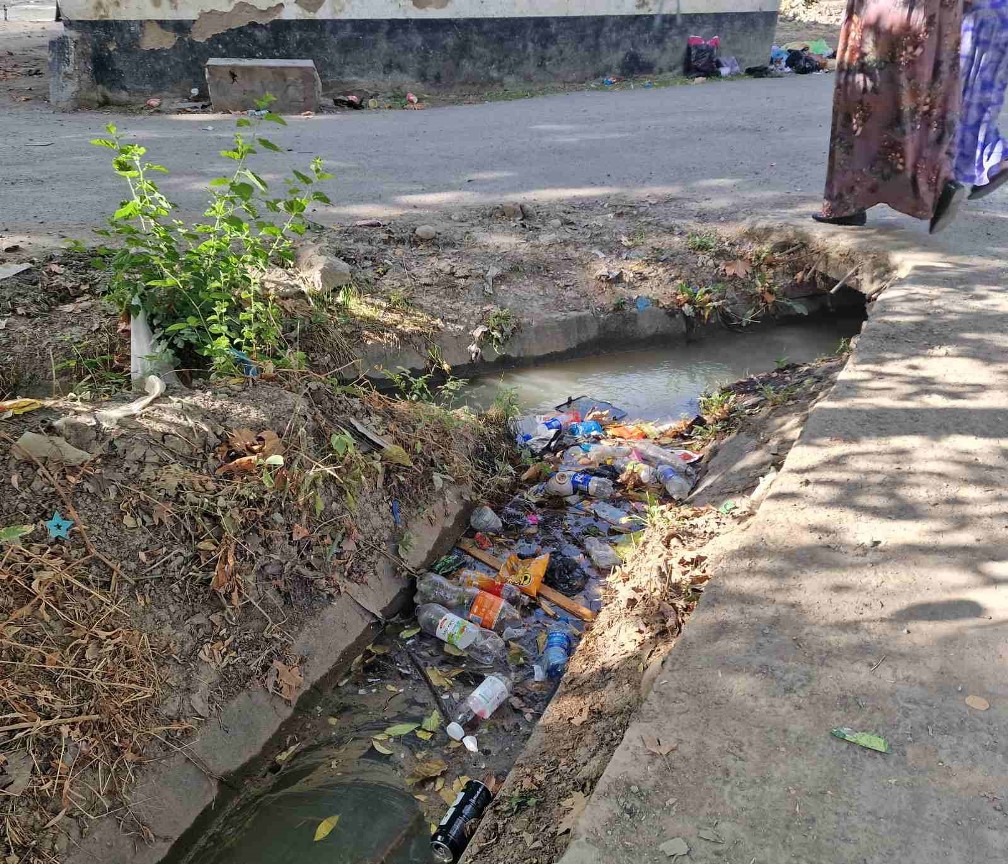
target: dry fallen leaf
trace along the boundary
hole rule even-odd
[[[406,783],[417,783],[440,776],[447,768],[447,764],[438,757],[418,762],[414,767],[411,773],[407,778]]]
[[[574,716],[572,716],[570,721],[572,726],[579,727],[587,721],[590,713],[590,707],[588,704],[584,704],[576,713]]]
[[[316,828],[314,836],[314,842],[320,841],[327,837],[337,826],[340,819],[340,815],[336,814],[321,821]]]
[[[426,668],[426,673],[432,684],[439,689],[447,689],[451,687],[451,680],[446,676],[436,667],[431,666]]]
[[[576,791],[568,798],[562,801],[561,805],[569,810],[568,811],[557,827],[556,832],[558,836],[568,832],[572,832],[577,820],[587,805],[587,798],[582,792]]]
[[[970,695],[966,697],[965,701],[968,706],[979,711],[984,711],[988,710],[990,706],[988,700],[978,696]]]
[[[421,725],[415,722],[413,723],[403,723],[394,725],[387,728],[383,733],[389,737],[400,737],[406,735],[415,730]]]
[[[288,666],[279,660],[273,659],[272,668],[276,670],[277,676],[276,680],[279,687],[279,695],[289,703],[293,704],[296,694],[303,682],[303,676],[298,665]]]
[[[646,749],[655,754],[664,757],[676,749],[678,745],[675,743],[664,741],[656,736],[648,734],[644,734],[640,737]]]
[[[753,266],[748,262],[742,259],[736,259],[725,264],[722,269],[725,275],[730,276],[736,276],[742,278],[748,276]]]
[[[296,522],[292,529],[292,538],[294,541],[298,541],[306,539],[311,536],[311,532]]]

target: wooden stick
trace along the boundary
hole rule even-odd
[[[584,621],[592,621],[595,617],[595,613],[560,592],[541,584],[536,595],[542,598]],[[476,559],[489,566],[499,571],[503,567],[504,562],[481,549],[468,539],[458,541],[457,546]]]

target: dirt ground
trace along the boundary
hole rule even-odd
[[[0,106],[19,105],[37,106],[48,105],[49,88],[48,67],[48,41],[62,33],[62,23],[50,22],[0,21]]]

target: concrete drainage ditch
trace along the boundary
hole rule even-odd
[[[685,540],[670,550],[652,538],[637,551],[639,556],[681,555],[679,574],[693,586],[676,598],[647,594],[654,589],[624,577],[606,590],[612,604],[604,607],[583,588],[576,598],[602,612],[575,655],[559,689],[530,677],[537,642],[512,642],[508,660],[518,683],[505,705],[479,733],[479,751],[473,755],[444,736],[445,717],[425,728],[433,713],[451,711],[482,679],[481,671],[433,638],[416,633],[406,589],[391,565],[374,583],[354,589],[352,616],[341,602],[312,627],[325,650],[315,651],[313,687],[291,711],[280,712],[266,694],[245,694],[224,710],[219,727],[206,730],[198,746],[203,781],[211,771],[222,779],[188,804],[190,824],[163,860],[176,864],[217,864],[327,860],[427,862],[429,830],[471,777],[502,792],[470,849],[477,860],[545,860],[564,844],[565,816],[577,812],[584,795],[557,800],[546,790],[555,771],[568,773],[587,789],[601,771],[655,669],[703,590],[702,548],[758,506],[759,494],[748,496],[782,462],[810,404],[831,385],[843,359],[815,360],[858,332],[860,317],[817,317],[813,324],[757,328],[742,351],[736,337],[713,338],[698,345],[555,364],[505,374],[503,382],[473,384],[470,390],[475,402],[489,402],[500,387],[516,387],[518,403],[531,412],[583,389],[618,404],[622,395],[632,396],[634,416],[656,418],[694,411],[700,393],[723,381],[739,379],[730,399],[745,415],[732,439],[708,448],[709,469],[699,489],[705,509],[693,511],[678,528]],[[555,512],[543,501],[542,518],[513,530],[489,552],[551,552],[598,576],[579,546],[587,536],[608,533],[602,519]],[[456,543],[470,506],[462,489],[451,504],[428,516],[423,542],[412,549],[407,563],[416,573]],[[161,796],[177,798],[195,760],[179,759],[174,776],[162,775]],[[584,345],[550,342],[538,328],[526,333],[528,351],[561,346],[563,354],[579,354]],[[564,619],[564,613],[543,602],[537,612],[540,631]],[[650,615],[668,615],[660,626],[641,620],[626,592],[642,597]],[[654,331],[654,322],[674,318],[657,310],[638,315],[637,332]],[[695,366],[674,387],[648,393],[691,359]],[[338,826],[319,843],[314,840],[317,827],[338,814]],[[514,830],[501,842],[504,823],[522,825],[523,848],[514,845]],[[613,392],[600,392],[601,381],[616,375]],[[643,572],[662,564],[631,559]],[[573,328],[550,325],[549,333],[571,333]],[[214,802],[195,817],[208,793]],[[569,618],[565,623],[582,632],[581,623]],[[585,344],[598,346],[597,332]],[[254,756],[241,764],[239,752]]]

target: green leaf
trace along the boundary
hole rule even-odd
[[[234,182],[230,188],[233,193],[243,200],[247,201],[251,199],[254,193],[254,189],[252,185],[248,183],[238,182]]]
[[[439,710],[435,709],[428,717],[424,719],[421,725],[423,730],[432,733],[437,731],[440,727],[442,721],[442,717]]]
[[[335,179],[335,175],[327,172],[320,171],[316,173],[316,179],[319,181],[325,181]]]
[[[321,821],[316,828],[314,836],[314,842],[320,841],[326,838],[336,827],[340,820],[340,815],[336,814]]]
[[[231,179],[224,177],[219,177],[210,181],[208,185],[213,188],[227,186],[231,183]]]
[[[246,177],[262,192],[266,192],[268,189],[267,185],[263,179],[253,171],[247,169],[243,169],[242,174]]]
[[[384,755],[393,755],[393,750],[377,739],[371,739],[371,746],[378,752]]]
[[[108,139],[93,139],[89,142],[94,146],[103,147],[114,150],[119,150],[118,145],[115,141]]]
[[[420,627],[412,627],[402,630],[399,634],[399,638],[404,639],[408,639],[413,637],[417,635],[420,631]]]
[[[0,529],[0,544],[10,544],[15,543],[22,537],[34,530],[35,525],[13,525]]]
[[[323,203],[327,205],[331,205],[331,201],[329,197],[324,193],[319,191],[314,191],[311,196],[312,200]]]
[[[252,123],[248,118],[239,118],[236,122],[236,127],[251,127]]]
[[[275,467],[283,466],[284,462],[284,457],[279,454],[274,454],[269,456],[264,460],[264,464],[268,466]]]
[[[388,727],[383,733],[389,737],[400,737],[408,734],[418,728],[421,725],[418,723],[402,723]]]
[[[871,733],[859,732],[846,727],[839,727],[830,731],[834,737],[851,742],[863,747],[885,753],[890,753],[890,747],[885,738]]]
[[[390,444],[382,452],[382,458],[389,462],[407,467],[413,467],[413,463],[408,454],[400,445]]]
[[[140,204],[136,199],[125,203],[112,215],[112,220],[122,220],[131,218],[137,215],[140,211]]]
[[[265,149],[274,152],[282,152],[281,148],[268,139],[260,137],[256,139],[258,144]]]
[[[287,125],[285,119],[279,115],[269,112],[262,118],[266,121],[275,123],[279,125]]]
[[[297,179],[302,183],[306,185],[312,185],[314,182],[313,178],[301,172],[296,169],[293,169],[292,172]]]

